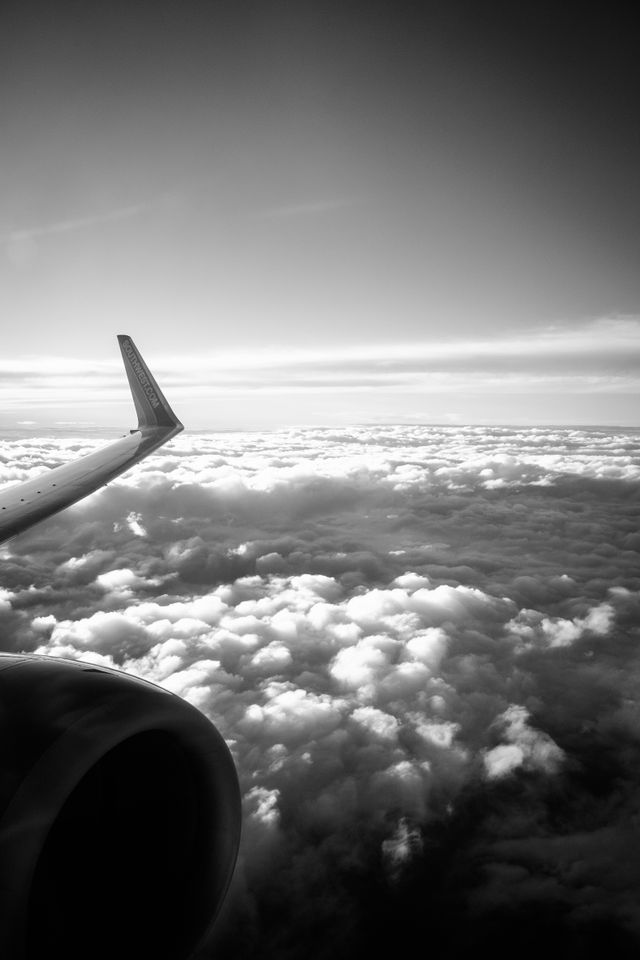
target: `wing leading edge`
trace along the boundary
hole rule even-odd
[[[0,542],[7,540],[35,524],[83,498],[125,471],[185,428],[175,415],[131,338],[127,335],[119,335],[118,339],[138,418],[138,426],[127,435],[71,463],[54,468],[34,479],[0,489]]]

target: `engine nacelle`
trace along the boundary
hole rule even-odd
[[[233,873],[240,835],[240,795],[234,763],[223,738],[200,711],[168,691],[123,673],[87,663],[35,656],[0,655],[0,957],[4,960],[40,960],[51,955],[71,960],[141,960],[185,960],[207,939]]]

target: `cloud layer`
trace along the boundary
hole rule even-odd
[[[463,419],[502,422],[507,397],[528,399],[530,420],[532,403],[536,403],[534,416],[553,421],[559,416],[550,395],[567,398],[578,398],[568,422],[585,422],[595,397],[633,397],[640,392],[640,322],[637,317],[604,318],[574,328],[558,326],[546,330],[472,340],[459,339],[330,345],[305,349],[279,348],[189,353],[153,358],[153,369],[184,413],[185,421],[198,424],[205,408],[210,419],[213,401],[234,398],[235,423],[251,422],[270,409],[273,423],[314,423],[318,417],[318,405],[312,399],[322,394],[324,423],[343,423],[346,410],[353,419],[402,420],[424,419],[425,397],[434,409],[428,418],[448,423],[445,401],[456,411],[476,397]],[[46,420],[52,405],[70,415],[79,408],[101,422],[110,406],[103,401],[129,398],[118,361],[100,363],[32,354],[25,358],[0,360],[0,372],[6,384],[0,391],[4,409],[18,412],[20,417]],[[606,405],[592,413],[596,422],[622,422],[606,419]],[[637,424],[634,402],[624,414],[625,422]],[[491,397],[496,401],[489,416],[484,405]],[[263,401],[256,410],[256,395]]]
[[[499,957],[562,946],[567,956],[591,956],[611,943],[622,957],[640,945],[640,872],[630,851],[639,848],[640,658],[638,654],[640,466],[638,434],[603,430],[364,427],[345,430],[183,436],[116,482],[4,548],[0,612],[4,648],[91,660],[133,672],[184,696],[211,717],[232,748],[243,788],[244,830],[240,861],[219,933],[216,957],[355,957],[369,955],[374,946],[405,950],[417,935],[438,956],[463,957],[483,946]],[[0,447],[0,476],[7,481],[25,479],[94,445],[92,441],[5,441]]]

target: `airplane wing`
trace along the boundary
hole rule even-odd
[[[118,339],[138,418],[138,426],[127,435],[73,462],[52,469],[34,479],[0,488],[0,542],[7,540],[35,524],[85,497],[128,469],[184,429],[182,423],[177,419],[131,338],[127,335],[119,335]]]

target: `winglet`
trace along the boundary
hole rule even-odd
[[[184,429],[183,424],[178,420],[140,354],[133,341],[128,335],[117,335],[138,418],[138,429],[160,427],[171,429],[176,433]]]

